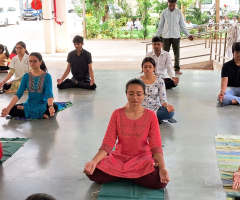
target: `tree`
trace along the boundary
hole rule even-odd
[[[142,20],[144,35],[144,40],[148,35],[148,31],[147,26],[148,26],[150,22],[149,17],[150,19],[149,10],[152,6],[151,0],[137,0],[138,4],[137,7],[138,5],[138,11],[136,12],[142,16]]]
[[[184,19],[186,19],[186,11],[190,5],[194,3],[194,0],[179,0],[179,1],[181,4],[181,9],[183,16]]]
[[[240,0],[239,1],[239,11],[238,11],[240,14]]]

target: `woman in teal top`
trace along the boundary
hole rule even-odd
[[[32,52],[29,57],[29,61],[32,71],[28,73],[24,74],[19,88],[16,94],[15,94],[7,108],[2,109],[2,117],[9,115],[13,117],[18,117],[22,118],[24,117],[33,119],[48,118],[50,116],[54,116],[55,112],[57,112],[58,108],[57,104],[53,103],[52,82],[51,75],[47,73],[47,69],[44,62],[43,62],[41,54],[36,52]],[[28,98],[26,102],[22,104],[15,105],[20,98],[21,98],[23,94],[26,89],[28,90]]]

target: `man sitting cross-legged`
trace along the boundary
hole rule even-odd
[[[166,88],[167,89],[169,89],[173,87],[176,87],[179,82],[179,78],[177,77],[175,77],[175,73],[172,67],[172,63],[170,53],[166,51],[162,50],[163,44],[163,39],[160,37],[156,36],[152,38],[152,43],[153,51],[146,54],[146,57],[152,57],[155,61],[156,65],[155,74],[164,80]],[[170,75],[170,79],[169,77]]]
[[[83,37],[82,37],[78,35],[74,37],[73,42],[76,49],[68,54],[68,56],[67,60],[68,64],[67,68],[62,77],[62,78],[57,80],[57,86],[59,89],[76,88],[81,88],[93,90],[97,87],[96,86],[94,79],[94,75],[92,67],[92,60],[91,53],[82,48],[83,44],[84,45],[83,41]],[[68,75],[71,71],[73,75],[72,79],[68,79],[64,80]]]
[[[240,104],[240,42],[235,42],[232,47],[233,59],[223,65],[222,69],[221,78],[222,76],[221,83],[221,90],[219,94],[218,95],[218,99],[220,102],[222,107],[223,106],[232,105],[236,105]]]

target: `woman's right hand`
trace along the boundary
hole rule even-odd
[[[10,110],[11,109],[5,108],[2,110],[1,117],[5,117],[9,114]]]
[[[92,175],[93,174],[97,164],[95,161],[91,161],[87,163],[86,163],[83,173],[85,173],[87,175]]]
[[[0,82],[0,87],[1,89],[4,85],[4,82]]]
[[[168,112],[170,113],[175,111],[175,109],[174,109],[173,105],[168,104],[167,109]]]

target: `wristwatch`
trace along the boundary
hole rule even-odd
[[[48,108],[53,107],[53,105],[48,105]]]

